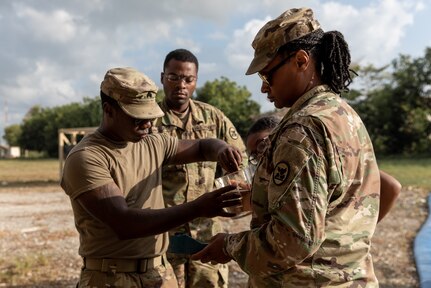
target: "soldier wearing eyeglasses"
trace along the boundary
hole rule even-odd
[[[246,159],[245,146],[240,136],[231,121],[217,108],[205,103],[191,99],[196,88],[198,76],[198,61],[194,54],[185,49],[176,49],[166,55],[161,76],[165,97],[159,104],[165,115],[157,120],[154,125],[160,133],[165,133],[181,139],[193,139],[216,138],[221,139],[238,148],[243,154],[243,159]],[[199,162],[191,164],[166,166],[163,170],[163,191],[165,202],[168,207],[188,202],[213,189],[216,170],[216,163],[206,162]],[[168,259],[174,268],[177,278],[179,287],[227,287],[228,279],[228,267],[224,264],[204,264],[198,261],[191,261],[187,255],[168,254]],[[185,233],[203,242],[207,242],[216,234],[223,231],[220,220],[216,218],[210,219],[199,218],[171,231],[171,235],[178,233]]]

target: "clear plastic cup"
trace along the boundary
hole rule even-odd
[[[237,189],[235,189],[241,193],[241,205],[235,206],[225,208],[227,212],[231,213],[235,213],[237,217],[248,215],[251,210],[251,188],[253,175],[255,170],[254,166],[248,166],[243,169],[223,176],[215,179],[215,184],[216,188],[221,188],[233,184],[237,184]]]

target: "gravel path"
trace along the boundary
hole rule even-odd
[[[78,235],[75,229],[69,199],[57,185],[36,187],[0,187],[0,287],[74,287],[79,273],[81,262],[77,253],[78,245]],[[419,287],[417,275],[412,250],[413,239],[427,216],[427,191],[409,187],[403,190],[395,208],[378,226],[373,242],[372,252],[374,259],[376,273],[380,282],[380,287],[388,288]],[[230,287],[235,288],[245,287],[247,277],[234,262],[230,262]],[[240,231],[248,228],[249,216],[235,220],[229,219],[225,221],[225,230]]]

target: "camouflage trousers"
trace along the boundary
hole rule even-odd
[[[221,264],[213,265],[205,263],[201,263],[200,261],[193,261],[187,258],[167,253],[168,260],[172,266],[178,283],[178,288],[228,288],[228,268],[227,264]]]
[[[82,269],[79,282],[75,287],[92,287],[103,288],[107,287],[136,288],[140,287],[145,288],[178,288],[176,278],[172,267],[168,262],[163,264],[149,269],[144,273],[139,273],[135,272],[129,273],[120,273],[113,271],[102,272],[95,270]]]

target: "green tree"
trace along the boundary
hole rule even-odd
[[[100,100],[97,96],[96,98],[84,98],[83,103],[71,103],[66,105],[49,108],[41,108],[38,106],[32,107],[25,117],[21,127],[21,135],[19,139],[19,143],[22,148],[46,153],[50,157],[58,157],[58,128],[92,127],[98,125],[101,118],[101,107]]]
[[[4,132],[3,139],[7,141],[7,143],[11,146],[19,146],[19,139],[21,135],[21,126],[18,124],[14,124],[5,128]]]
[[[359,79],[362,88],[351,92],[348,98],[363,119],[370,134],[377,152],[383,154],[420,154],[429,153],[431,126],[430,118],[431,112],[431,90],[430,86],[431,80],[431,49],[428,48],[424,56],[414,59],[409,56],[401,55],[393,61],[391,65],[380,68],[369,66],[361,69]]]
[[[430,153],[431,139],[431,122],[429,118],[431,114],[431,48],[427,48],[424,57],[420,57],[414,59],[408,56],[402,55],[398,59],[393,61],[393,65],[394,69],[393,78],[394,79],[392,88],[393,97],[392,101],[398,105],[391,105],[394,109],[394,121],[397,126],[392,128],[391,134],[400,139],[390,147],[396,152],[403,152],[407,154]]]
[[[245,137],[246,133],[256,117],[260,114],[260,106],[258,103],[251,99],[251,93],[247,90],[245,86],[238,86],[235,81],[231,81],[227,78],[222,76],[222,77],[211,82],[207,81],[201,88],[196,89],[196,95],[195,99],[212,105],[220,109],[233,123],[242,137]]]
[[[21,126],[21,136],[19,139],[19,143],[22,149],[40,151],[40,152],[44,151],[44,128],[47,124],[48,118],[44,115],[46,114],[45,109],[38,106],[33,106],[26,115]]]

